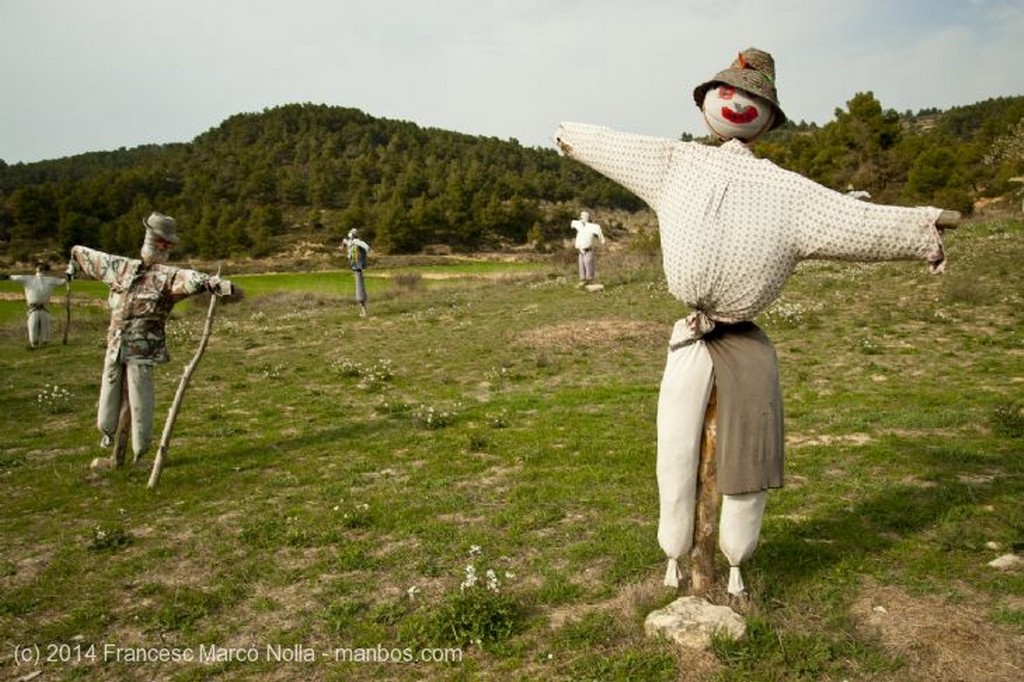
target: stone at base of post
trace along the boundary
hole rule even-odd
[[[645,633],[651,637],[662,637],[690,649],[705,649],[709,647],[715,634],[722,634],[737,639],[744,637],[746,630],[746,620],[727,606],[714,605],[702,598],[694,596],[685,596],[679,598],[662,608],[651,612],[646,618],[644,625]]]

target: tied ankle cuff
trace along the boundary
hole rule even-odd
[[[730,566],[730,571],[728,587],[728,592],[733,595],[740,596],[745,593],[745,588],[739,566]]]
[[[671,587],[678,587],[679,585],[680,571],[677,559],[671,557],[668,561],[666,572],[664,580],[664,585]]]

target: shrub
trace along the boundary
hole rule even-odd
[[[511,635],[517,629],[518,609],[514,597],[503,591],[496,573],[491,569],[485,570],[482,578],[473,563],[465,567],[464,578],[457,592],[453,592],[446,597],[437,616],[437,633],[442,641],[457,645],[483,645],[497,642]]]

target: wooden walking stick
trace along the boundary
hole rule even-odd
[[[152,489],[156,487],[165,462],[174,425],[179,410],[183,401],[185,391],[192,376],[205,350],[212,332],[213,320],[219,297],[212,292],[203,332],[196,353],[185,369],[174,398],[163,430],[160,444],[153,465],[147,488]],[[220,276],[220,267],[216,275]]]

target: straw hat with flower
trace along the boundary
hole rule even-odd
[[[773,57],[767,52],[751,47],[740,52],[729,68],[718,72],[712,79],[696,87],[693,94],[695,102],[699,108],[703,107],[704,97],[709,89],[720,84],[725,84],[761,97],[770,102],[775,110],[775,114],[771,129],[781,126],[787,119],[779,104],[775,81],[775,69]]]

